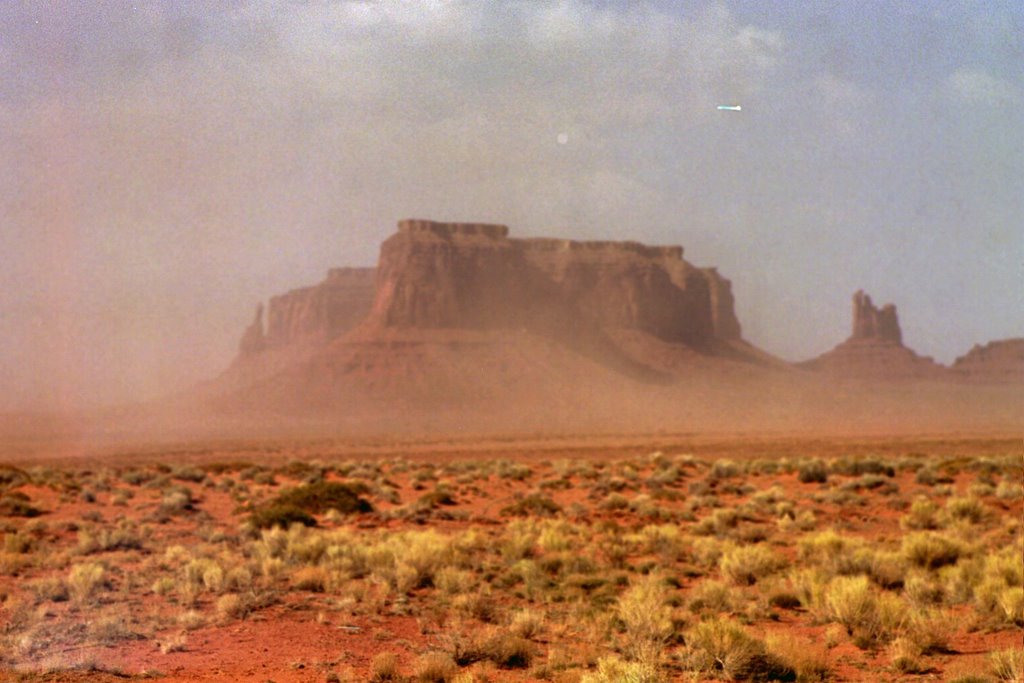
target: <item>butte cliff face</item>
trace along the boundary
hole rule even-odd
[[[372,304],[375,288],[375,271],[371,268],[336,268],[330,270],[325,280],[316,285],[298,289],[270,298],[267,327],[264,331],[262,304],[257,308],[256,317],[244,334],[238,351],[242,357],[281,347],[320,346],[352,329],[365,318]]]
[[[280,349],[321,347],[359,327],[362,340],[380,330],[526,330],[548,337],[578,342],[616,330],[636,330],[668,342],[710,352],[716,340],[740,340],[740,326],[734,312],[731,284],[713,268],[699,269],[684,260],[682,247],[652,247],[633,242],[585,242],[551,239],[511,239],[504,225],[402,220],[396,233],[383,243],[377,268],[340,268],[331,270],[322,283],[270,298],[265,331],[262,306],[240,342],[240,357],[245,358]]]
[[[880,379],[937,379],[945,375],[946,369],[936,363],[930,358],[919,356],[912,350],[903,345],[896,307],[892,304],[876,307],[869,296],[862,291],[854,293],[852,304],[852,331],[850,337],[830,351],[810,361],[799,364],[803,367],[833,374]]]
[[[682,247],[652,247],[632,242],[581,242],[551,239],[509,239],[506,226],[407,220],[399,223],[399,231],[383,244],[378,268],[376,297],[369,318],[370,325],[401,328],[526,329],[551,337],[586,337],[602,330],[627,329],[642,331],[664,341],[707,350],[717,335],[716,322],[725,338],[739,338],[728,282],[711,270],[700,270],[682,259]]]

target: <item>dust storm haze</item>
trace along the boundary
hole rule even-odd
[[[1024,102],[1024,9],[1015,3],[912,3],[903,7],[838,3],[766,8],[759,2],[370,2],[18,2],[0,6],[0,273],[0,410],[67,411],[148,399],[184,389],[227,368],[257,303],[289,289],[319,282],[331,266],[375,266],[380,245],[401,217],[503,222],[519,235],[684,245],[687,260],[729,277],[745,339],[786,361],[806,360],[831,348],[849,334],[849,294],[861,288],[898,305],[907,346],[947,364],[977,343],[1024,332],[1021,265],[1024,261],[1024,132],[1018,113]],[[717,111],[718,104],[742,105],[741,112]]]

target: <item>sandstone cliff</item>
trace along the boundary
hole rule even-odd
[[[329,271],[325,280],[314,286],[297,289],[270,299],[268,310],[268,324],[264,333],[262,323],[262,305],[257,311],[256,320],[245,332],[240,349],[242,356],[285,346],[306,344],[321,345],[349,331],[364,319],[372,303],[374,292],[374,268],[336,268]]]
[[[240,343],[240,361],[279,356],[282,349],[320,349],[358,327],[361,340],[388,329],[419,330],[523,330],[565,342],[585,352],[611,358],[622,353],[609,336],[625,329],[640,332],[666,342],[714,354],[716,341],[741,342],[729,281],[712,268],[700,269],[684,260],[682,247],[652,247],[633,242],[584,242],[554,239],[511,239],[507,226],[475,223],[449,223],[414,219],[399,221],[398,231],[383,243],[377,268],[341,268],[332,270],[324,282],[271,298],[264,333],[261,308]]]
[[[579,337],[617,328],[641,330],[663,340],[708,349],[716,334],[715,321],[721,321],[723,334],[736,339],[740,330],[733,314],[729,284],[716,273],[695,268],[682,258],[682,247],[651,247],[632,242],[583,242],[549,239],[509,239],[506,226],[406,220],[382,246],[377,279],[377,294],[369,320],[373,325],[408,328],[511,329],[527,328],[546,335]]]

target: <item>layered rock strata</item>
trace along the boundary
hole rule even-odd
[[[244,335],[239,349],[242,356],[299,344],[323,345],[362,324],[368,328],[431,329],[527,329],[553,336],[583,336],[613,329],[641,330],[662,340],[707,350],[715,338],[739,340],[741,329],[734,313],[731,284],[712,268],[700,269],[684,260],[682,246],[654,247],[632,242],[584,242],[554,239],[511,239],[504,225],[472,223],[446,223],[414,219],[399,221],[398,232],[383,243],[377,268],[342,268],[331,270],[324,282],[274,297],[269,301],[266,331],[262,323],[262,307]]]

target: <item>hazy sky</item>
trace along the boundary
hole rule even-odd
[[[258,300],[320,280],[331,265],[373,265],[379,244],[402,216],[503,222],[518,236],[546,235],[683,244],[690,262],[717,266],[732,282],[747,339],[789,360],[804,359],[825,351],[849,335],[849,296],[862,287],[879,302],[897,303],[907,345],[947,363],[977,342],[1024,334],[1024,8],[1019,1],[791,2],[691,2],[260,0],[227,2],[14,0],[0,6],[0,407],[77,405],[149,395],[214,374],[227,365]],[[741,104],[743,112],[719,112],[717,104]]]

